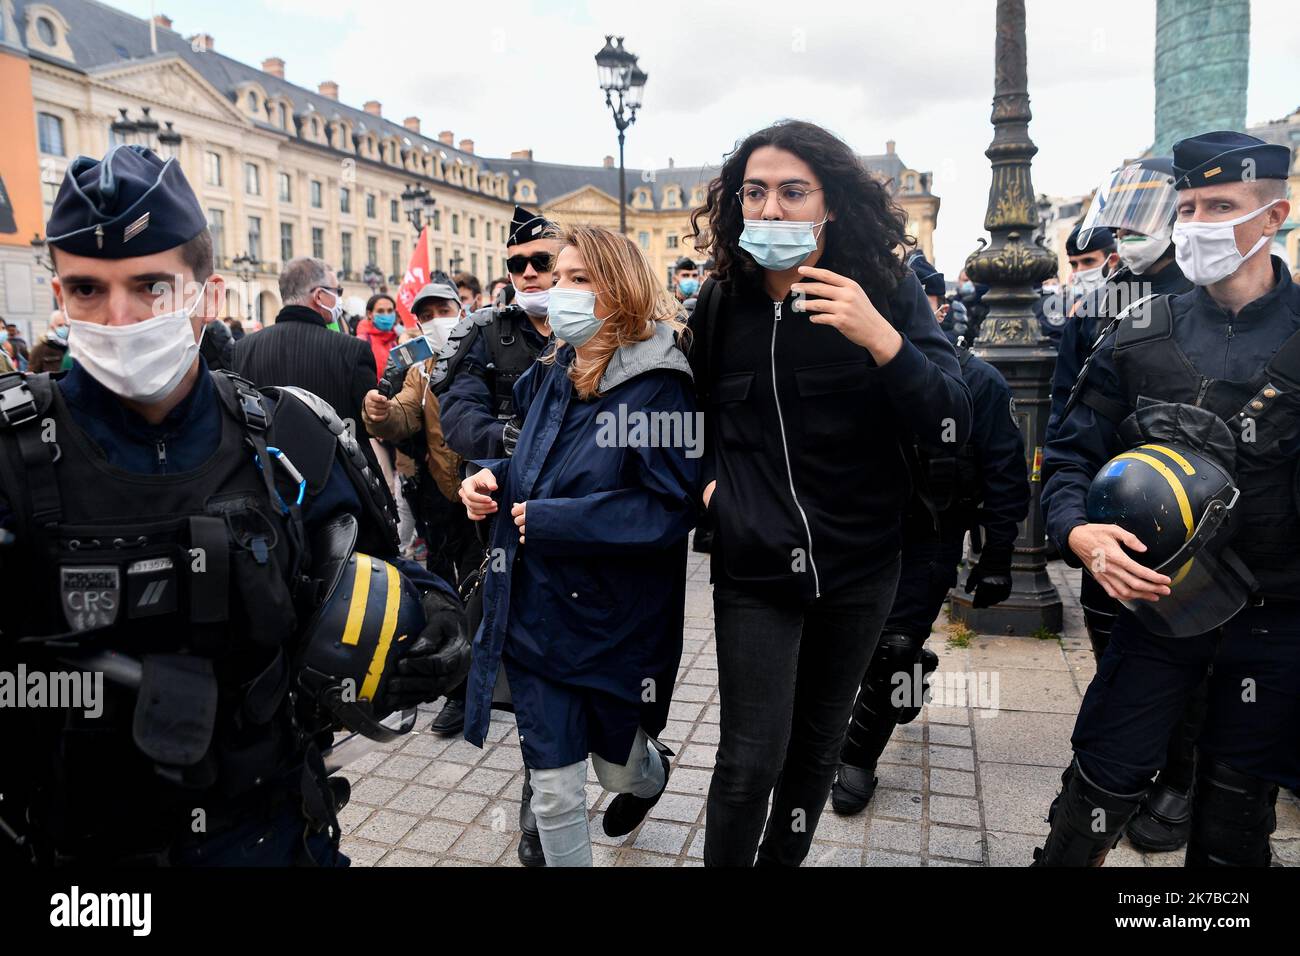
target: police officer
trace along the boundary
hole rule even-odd
[[[515,416],[513,389],[515,381],[531,366],[550,338],[548,307],[555,258],[561,246],[557,225],[517,205],[508,237],[506,262],[514,297],[512,304],[477,311],[454,328],[431,377],[431,386],[441,403],[441,418],[446,444],[466,461],[483,461],[512,455],[522,424]],[[546,865],[531,805],[532,790],[526,775],[521,803],[519,858],[527,866]],[[442,735],[461,734],[465,720],[464,685],[449,693],[448,698],[429,729]],[[481,595],[469,603],[471,628],[477,629]]]
[[[1052,402],[1045,441],[1055,439],[1067,400],[1100,330],[1131,304],[1148,295],[1172,295],[1193,289],[1177,264],[1172,238],[1178,194],[1174,187],[1172,157],[1151,157],[1121,168],[1099,185],[1086,217],[1076,231],[1085,246],[1116,244],[1120,267],[1108,277],[1103,287],[1075,301],[1062,331],[1052,385]],[[1190,802],[1194,771],[1194,742],[1203,712],[1203,687],[1190,698],[1184,719],[1171,734],[1166,764],[1127,831],[1131,842],[1143,850],[1173,851],[1185,844],[1190,827]],[[1091,575],[1082,575],[1080,597],[1085,627],[1096,660],[1102,658],[1119,606]]]
[[[48,221],[56,301],[68,319],[72,366],[66,374],[0,377],[0,550],[6,596],[0,659],[6,670],[102,673],[102,695],[92,708],[56,700],[41,708],[0,710],[6,756],[0,768],[2,852],[43,864],[74,862],[153,864],[343,864],[335,811],[346,800],[346,785],[328,781],[320,751],[342,725],[379,737],[383,714],[433,699],[467,670],[468,651],[459,601],[445,584],[395,557],[395,536],[380,485],[336,415],[316,396],[286,388],[261,391],[230,374],[209,371],[198,349],[201,323],[217,315],[224,293],[204,215],[178,164],[141,147],[117,146],[99,160],[79,156],[69,167]],[[363,607],[374,608],[343,626],[348,603]]]
[[[1286,195],[1289,149],[1223,130],[1181,140],[1172,150],[1178,215],[1172,234],[1178,266],[1196,288],[1189,293],[1139,302],[1114,320],[1085,366],[1046,455],[1043,500],[1049,532],[1070,564],[1083,567],[1123,606],[1083,703],[1072,738],[1075,755],[1037,860],[1044,865],[1098,865],[1114,845],[1164,759],[1168,738],[1213,659],[1196,776],[1187,865],[1268,865],[1277,787],[1300,785],[1300,602],[1300,560],[1294,543],[1300,539],[1300,337],[1300,294],[1284,264],[1265,251],[1291,210]],[[1198,511],[1210,459],[1236,483],[1231,498]],[[1230,533],[1229,548],[1217,558],[1204,544]],[[1164,561],[1164,535],[1182,550]],[[1136,476],[1127,498],[1120,478]]]
[[[1024,446],[1008,385],[997,369],[974,355],[964,342],[956,349],[963,377],[971,392],[974,418],[971,440],[958,450],[918,446],[923,500],[915,496],[903,525],[902,568],[894,603],[860,688],[841,753],[841,763],[831,793],[832,808],[839,814],[856,814],[868,804],[879,781],[873,771],[896,725],[909,722],[919,714],[930,674],[938,665],[938,657],[924,646],[949,590],[955,585],[966,531],[985,534],[978,562],[968,576],[964,590],[974,594],[973,607],[993,607],[1008,597],[1012,588],[1011,562],[1018,524],[1027,514],[1030,494]],[[908,259],[940,321],[944,309],[945,278],[918,252]]]

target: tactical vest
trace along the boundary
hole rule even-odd
[[[1237,439],[1236,481],[1242,495],[1233,513],[1232,548],[1260,582],[1260,596],[1293,600],[1300,594],[1300,472],[1295,448],[1300,432],[1300,333],[1290,336],[1265,367],[1245,382],[1203,377],[1172,336],[1173,318],[1169,295],[1144,300],[1118,320],[1114,348],[1115,363],[1124,392],[1124,406],[1085,388],[1078,399],[1117,423],[1136,407],[1138,397],[1204,407],[1224,420]]]
[[[77,424],[49,375],[0,378],[0,484],[18,517],[17,541],[25,561],[14,569],[26,597],[7,608],[4,629],[31,653],[18,652],[29,668],[75,671],[74,659],[90,652],[117,651],[143,663],[136,684],[103,681],[103,715],[91,718],[76,709],[29,711],[28,774],[35,831],[61,852],[112,857],[167,846],[191,832],[200,809],[207,834],[246,820],[239,806],[265,808],[276,795],[298,792],[305,738],[289,690],[297,620],[308,606],[302,569],[306,556],[295,499],[296,479],[284,485],[267,447],[308,448],[310,435],[326,435],[331,460],[335,443],[325,430],[305,427],[301,418],[277,431],[260,394],[247,382],[213,372],[224,411],[217,451],[196,470],[176,475],[136,475],[113,466]],[[302,451],[303,463],[318,452]]]
[[[430,386],[435,395],[441,396],[451,385],[457,371],[479,335],[483,336],[488,358],[486,373],[488,386],[492,390],[495,415],[504,421],[514,417],[513,389],[515,383],[534,362],[540,350],[534,349],[526,339],[523,331],[531,322],[524,310],[515,304],[501,309],[489,308],[481,309],[463,319],[449,334],[447,344],[440,353],[430,379]]]

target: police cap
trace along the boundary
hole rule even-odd
[[[1213,131],[1180,140],[1173,147],[1173,169],[1175,177],[1175,189],[1180,190],[1232,182],[1287,178],[1290,162],[1290,150],[1285,146],[1267,143],[1256,137],[1233,131]]]

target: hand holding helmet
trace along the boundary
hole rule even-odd
[[[439,590],[432,590],[425,595],[422,602],[426,623],[420,634],[396,662],[396,672],[389,678],[380,710],[395,710],[433,701],[464,681],[469,672],[471,647],[467,636],[464,610],[455,598]]]

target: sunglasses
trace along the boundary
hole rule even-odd
[[[342,287],[331,287],[322,285],[314,288],[332,292],[337,297],[342,297],[344,290]]]
[[[541,273],[552,271],[554,258],[550,253],[540,252],[528,256],[522,255],[509,256],[506,261],[507,270],[513,274],[522,274],[530,264],[536,272]]]

